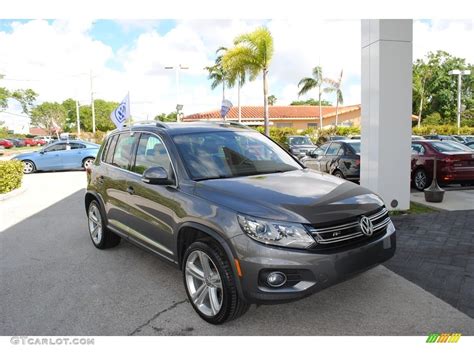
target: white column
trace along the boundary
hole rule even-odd
[[[381,196],[389,209],[408,209],[410,200],[411,121],[412,99],[412,20],[362,20],[362,78],[361,86],[362,104],[361,185],[367,187]]]

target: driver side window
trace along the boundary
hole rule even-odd
[[[66,143],[59,143],[45,148],[44,151],[45,152],[50,152],[66,150]]]

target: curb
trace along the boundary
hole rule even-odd
[[[21,186],[21,187],[11,191],[5,194],[1,194],[0,197],[0,201],[4,201],[16,196],[17,196],[25,192],[28,189],[24,186]]]

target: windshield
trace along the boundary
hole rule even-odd
[[[224,178],[281,172],[302,169],[300,165],[287,153],[281,147],[258,132],[245,132],[230,131],[226,132],[211,132],[177,135],[173,139],[192,179],[197,180]]]
[[[360,142],[351,142],[347,143],[354,151],[356,154],[360,154]]]
[[[462,144],[456,142],[450,141],[443,141],[441,142],[433,142],[432,145],[438,152],[457,152],[461,151],[468,152],[474,151],[470,148]]]
[[[313,145],[312,141],[307,137],[301,136],[303,137],[290,137],[289,139],[289,143],[292,145]]]

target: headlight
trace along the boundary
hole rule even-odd
[[[306,249],[315,244],[315,240],[309,235],[304,226],[300,224],[258,219],[248,216],[238,215],[238,220],[241,227],[245,234],[253,239],[262,243],[285,247]]]

